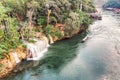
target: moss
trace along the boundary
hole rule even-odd
[[[59,30],[55,32],[55,36],[57,36],[59,38],[63,37],[62,36],[62,34]]]
[[[22,47],[25,49],[28,47],[24,44],[22,44]]]
[[[33,39],[29,39],[28,42],[30,43],[34,43],[37,42]]]

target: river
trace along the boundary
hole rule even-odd
[[[87,41],[83,43],[80,42],[80,40],[84,37],[85,33],[84,33],[81,35],[79,34],[70,39],[63,40],[55,43],[50,46],[48,50],[44,55],[44,57],[40,60],[35,62],[29,61],[31,62],[26,62],[22,65],[24,66],[28,65],[32,63],[33,66],[27,68],[23,71],[18,73],[15,75],[9,76],[5,79],[3,80],[120,80],[120,15],[116,14],[111,12],[103,11],[102,18],[102,20],[94,21],[93,24],[91,24],[88,30],[88,35],[89,37]]]

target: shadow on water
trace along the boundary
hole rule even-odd
[[[50,69],[53,69],[51,68],[55,69],[59,69],[60,67],[68,62],[73,59],[76,55],[75,51],[76,53],[76,50],[77,46],[78,48],[78,44],[82,38],[87,34],[83,33],[82,34],[81,36],[80,34],[75,36],[71,39],[67,39],[65,40],[59,41],[56,43],[55,43],[52,45],[51,46],[49,49],[49,50],[46,54],[44,58],[45,59],[43,59],[40,61]]]

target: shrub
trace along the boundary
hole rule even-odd
[[[52,32],[52,26],[51,25],[47,25],[44,30],[46,35],[49,35],[50,34],[51,36]]]
[[[45,18],[44,17],[40,17],[39,19],[38,17],[37,23],[38,21],[38,25],[40,25],[40,26],[45,24],[46,22]]]
[[[56,36],[59,38],[63,37],[62,36],[62,34],[58,29],[55,33],[55,37]]]

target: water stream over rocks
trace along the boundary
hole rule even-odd
[[[45,37],[43,37],[43,40],[34,39],[35,43],[25,43],[27,46],[27,60],[38,60],[43,56],[43,52],[44,54],[47,50],[49,46],[48,41],[49,40]]]
[[[48,51],[43,55],[41,60],[36,61],[38,65],[32,66],[31,63],[32,65],[35,61],[33,61],[25,62],[22,66],[26,67],[26,66],[30,65],[31,66],[30,67],[25,69],[24,71],[20,72],[13,76],[9,76],[5,79],[3,80],[120,80],[120,16],[119,14],[115,14],[111,12],[104,11],[102,15],[102,17],[103,17],[101,21],[95,21],[89,28],[88,37],[89,37],[87,41],[83,43],[80,43],[80,41],[84,36],[85,35],[84,33],[81,35],[79,34],[70,39],[57,42],[51,45],[48,49]],[[39,49],[35,50],[34,46],[30,47],[30,45],[28,49],[30,49],[32,53],[36,53],[35,55],[33,54],[34,58],[36,55],[36,54],[40,54],[40,52],[42,49],[38,47],[38,48]],[[35,45],[39,45],[38,46],[42,44],[43,43],[39,42]],[[34,52],[36,51],[38,51],[39,52]],[[32,48],[33,48],[33,50],[31,49]]]

